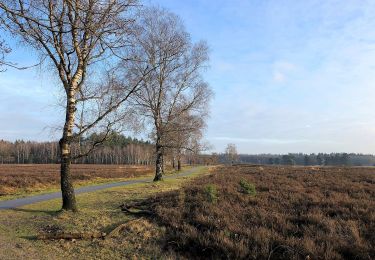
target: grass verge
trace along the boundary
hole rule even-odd
[[[53,200],[31,205],[18,209],[0,211],[0,259],[116,259],[137,257],[150,258],[156,255],[166,255],[159,246],[165,229],[156,225],[150,221],[141,219],[129,226],[126,235],[120,238],[109,238],[104,240],[96,239],[88,241],[43,241],[35,240],[35,236],[42,232],[53,232],[59,230],[66,232],[75,231],[98,231],[108,233],[118,226],[136,218],[123,213],[119,206],[124,203],[147,198],[151,196],[180,188],[182,184],[198,175],[204,174],[208,169],[200,166],[192,175],[170,179],[157,183],[135,184],[124,187],[119,187],[91,193],[81,194],[77,198],[80,211],[77,213],[59,212],[61,200]]]
[[[17,188],[16,186],[9,190],[8,194],[0,195],[0,201],[10,200],[15,199],[22,198],[30,196],[39,195],[60,191],[60,185],[53,182],[48,182],[44,183],[39,183]],[[91,186],[104,184],[120,182],[138,179],[152,178],[155,173],[146,171],[140,175],[135,175],[131,177],[123,178],[124,177],[109,178],[97,177],[93,177],[83,180],[74,180],[74,188],[79,188],[87,186]],[[165,176],[173,175],[178,173],[178,171],[171,169],[167,169],[165,172]],[[183,170],[185,171],[190,169],[194,166],[186,166]]]

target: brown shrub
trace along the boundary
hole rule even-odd
[[[375,168],[320,168],[319,171],[310,168],[296,167],[265,167],[261,170],[255,167],[218,167],[211,175],[199,178],[180,190],[156,196],[145,202],[155,212],[157,221],[167,227],[167,251],[172,250],[187,257],[206,258],[279,259],[304,259],[308,256],[312,259],[375,259]],[[250,196],[241,192],[239,183],[242,179],[254,184],[257,190],[257,196]],[[217,187],[217,203],[211,203],[207,199],[205,188],[208,184]]]

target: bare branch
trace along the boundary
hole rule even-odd
[[[0,0],[0,24],[11,34],[17,37],[23,43],[34,48],[42,57],[47,59],[55,70],[51,72],[57,74],[65,93],[65,121],[60,142],[63,209],[76,210],[74,193],[69,170],[72,158],[71,145],[90,130],[99,127],[103,123],[110,127],[117,123],[120,117],[116,118],[115,111],[138,89],[138,84],[130,84],[122,88],[125,92],[120,92],[116,85],[110,87],[106,84],[101,84],[99,72],[90,81],[95,87],[92,92],[86,85],[87,76],[97,72],[94,64],[102,64],[106,61],[115,66],[118,60],[128,60],[132,51],[125,48],[131,48],[128,39],[133,32],[132,25],[134,21],[132,8],[138,3],[134,0],[91,0],[87,1],[77,0],[60,1],[50,0]],[[77,108],[82,108],[81,119],[89,117],[92,121],[82,120],[77,121]],[[87,151],[87,154],[100,144],[100,140]],[[95,116],[85,115],[93,113],[99,116]],[[86,152],[78,154],[83,157]]]
[[[141,63],[136,63],[129,69],[131,73],[142,80],[142,88],[131,97],[131,101],[140,116],[141,115],[152,131],[156,152],[156,180],[161,178],[163,155],[168,150],[177,150],[180,154],[183,150],[198,151],[198,141],[204,127],[204,119],[208,115],[207,110],[211,95],[211,91],[202,78],[202,72],[207,67],[208,57],[208,48],[204,43],[192,44],[190,38],[181,21],[177,16],[163,9],[151,7],[143,9],[135,26],[137,29],[134,40],[135,52],[134,56],[145,62]],[[143,74],[145,64],[154,69],[147,75]]]

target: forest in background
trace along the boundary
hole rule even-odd
[[[113,132],[105,142],[86,157],[76,159],[74,163],[85,164],[123,164],[150,165],[155,162],[155,151],[154,144],[148,141],[127,136]],[[340,153],[319,153],[315,154],[293,153],[288,154],[257,154],[253,155],[247,154],[238,154],[233,163],[272,165],[293,165],[310,166],[314,165],[329,166],[375,166],[375,156],[370,154]],[[5,164],[42,164],[59,163],[59,145],[57,141],[45,142],[41,142],[18,140],[14,142],[0,140],[0,163]],[[226,153],[214,153],[212,154],[184,154],[183,161],[185,163],[216,164],[221,163],[225,164],[230,162]],[[81,145],[86,143],[91,143],[102,136],[99,134],[92,134],[89,138],[81,140]],[[173,164],[173,157],[167,153],[166,156],[166,163]],[[73,153],[78,152],[78,147],[74,147]]]
[[[238,155],[238,163],[246,163],[268,165],[292,165],[311,166],[315,165],[328,166],[375,166],[375,156],[370,154],[342,153],[314,153],[310,154],[298,153],[291,153],[282,155],[278,154],[264,154],[254,155],[242,154]],[[225,154],[222,154],[220,160],[220,161],[225,162],[226,158]]]
[[[100,164],[137,164],[148,165],[153,163],[154,148],[149,141],[139,140],[135,138],[128,137],[124,135],[113,132],[107,140],[100,146],[87,156],[75,160],[75,163]],[[42,164],[59,163],[60,157],[59,144],[57,141],[45,142],[39,142],[19,140],[12,142],[0,140],[0,163],[21,164]],[[90,143],[101,137],[101,134],[92,134],[86,139],[81,140],[81,144]],[[78,153],[80,148],[76,145],[77,147],[73,146],[72,153]]]

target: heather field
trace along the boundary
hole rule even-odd
[[[233,167],[217,167],[210,176],[197,179],[182,189],[148,201],[161,224],[167,227],[168,247],[188,258],[273,259],[375,259],[375,168],[303,167],[289,167],[235,166]]]
[[[65,259],[273,259],[375,259],[375,168],[330,167],[249,166],[220,166],[208,168],[202,167],[192,176],[168,180],[158,183],[148,183],[110,189],[78,196],[79,213],[59,212],[59,201],[49,201],[14,210],[7,210],[0,212],[0,230],[5,235],[0,238],[0,248],[5,249],[4,254],[11,259],[27,258],[35,259],[52,257],[56,254]],[[69,232],[103,232],[107,235],[102,239],[80,239],[36,240],[37,234],[57,234]]]

